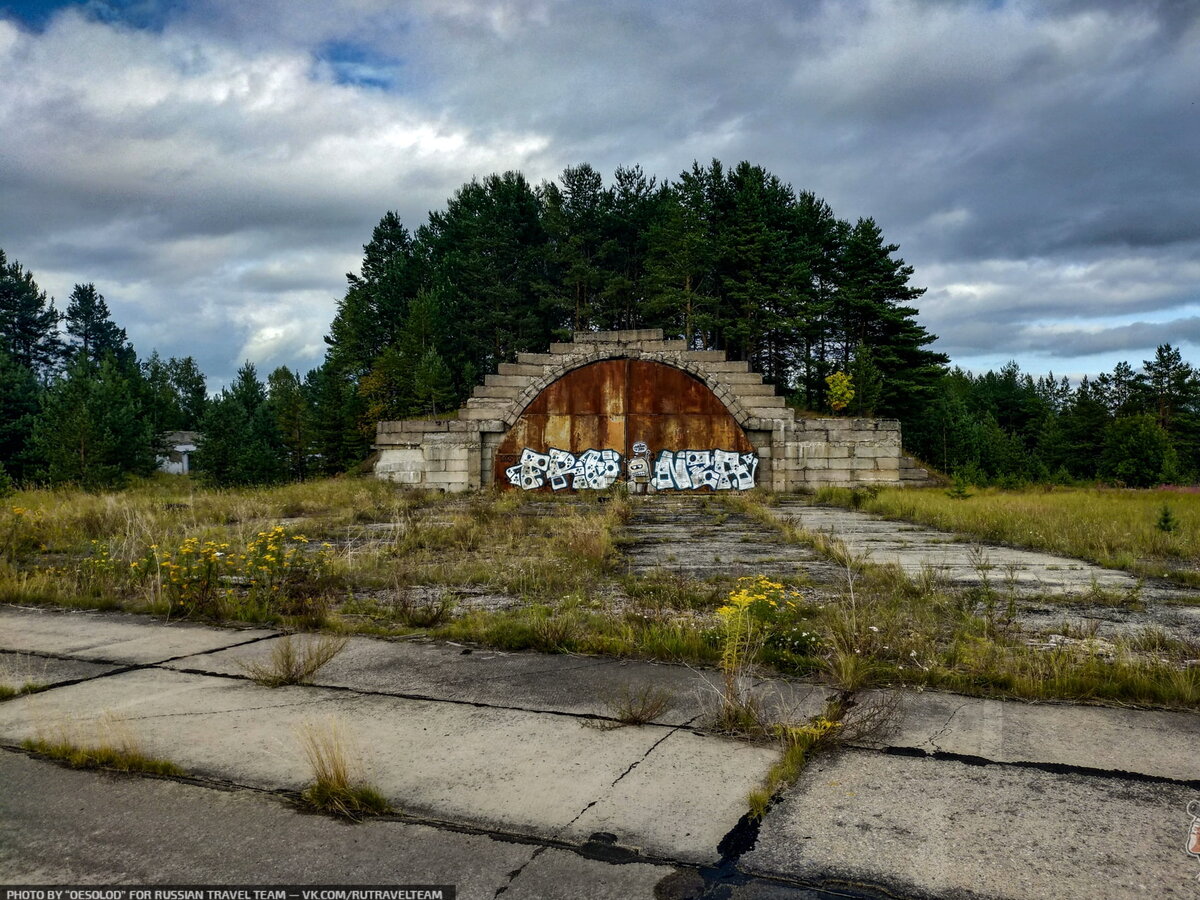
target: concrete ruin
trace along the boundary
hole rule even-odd
[[[758,486],[782,492],[809,490],[825,485],[895,485],[927,482],[929,475],[902,454],[899,421],[875,418],[809,418],[798,414],[746,362],[729,360],[723,351],[691,350],[682,340],[665,340],[659,328],[608,332],[576,332],[572,342],[551,344],[548,353],[520,353],[517,362],[501,364],[497,374],[487,376],[455,418],[379,422],[375,442],[376,476],[416,487],[464,491],[498,485],[528,490],[602,489],[622,480],[647,490],[738,490]]]

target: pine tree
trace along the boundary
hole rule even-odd
[[[21,481],[25,479],[29,464],[29,442],[39,405],[41,389],[32,370],[21,364],[11,355],[0,347],[0,462],[12,478]]]
[[[32,273],[24,270],[19,262],[8,262],[3,250],[0,250],[0,347],[8,352],[16,362],[42,379],[48,378],[62,363],[65,357],[64,349],[57,329],[60,317],[52,302],[34,281]]]
[[[395,342],[413,299],[425,281],[424,249],[416,245],[412,237],[394,212],[388,211],[374,229],[369,243],[364,246],[364,257],[360,275],[347,274],[348,290],[339,305],[326,342],[329,346],[329,359],[339,370],[355,377],[365,374],[385,348]]]
[[[914,269],[892,255],[899,247],[884,241],[881,229],[871,218],[859,219],[849,233],[840,261],[840,281],[831,315],[833,321],[834,343],[847,363],[854,347],[861,343],[870,348],[883,381],[880,409],[882,413],[908,418],[919,410],[948,360],[945,355],[924,348],[937,339],[916,322],[917,309],[908,305],[924,293],[924,288],[912,288],[908,282]]]
[[[601,326],[618,329],[641,327],[645,313],[642,307],[646,294],[646,270],[651,227],[661,214],[665,191],[656,178],[647,176],[640,166],[619,166],[614,173],[614,183],[608,191],[608,210],[603,222],[600,262],[606,275],[601,293],[599,322]]]
[[[658,218],[648,227],[644,287],[646,298],[641,311],[645,326],[662,328],[666,334],[682,338],[690,348],[701,347],[700,323],[710,316],[715,304],[711,251],[701,211],[685,202],[679,190],[670,188],[665,191]]]
[[[906,448],[942,471],[949,473],[959,471],[970,465],[978,466],[978,437],[980,425],[968,401],[971,393],[970,375],[956,367],[937,381],[933,389],[933,397],[910,423],[905,425],[904,436]]]
[[[1122,361],[1116,365],[1112,373],[1102,373],[1095,380],[1095,386],[1107,405],[1110,415],[1117,417],[1131,416],[1150,411],[1146,404],[1141,385],[1136,373],[1128,362]]]
[[[268,402],[285,450],[288,475],[293,479],[300,480],[308,475],[308,462],[311,450],[311,435],[310,431],[311,413],[301,380],[284,365],[274,370],[268,377]]]
[[[454,391],[450,372],[444,361],[432,346],[420,359],[413,375],[413,395],[418,411],[424,414],[434,416],[447,410],[454,403]]]
[[[1106,429],[1100,467],[1100,476],[1133,487],[1148,487],[1172,479],[1177,462],[1176,455],[1168,434],[1150,413],[1116,418]]]
[[[555,319],[555,306],[546,302],[546,259],[548,249],[540,199],[520,173],[508,172],[465,184],[450,199],[444,211],[431,213],[427,225],[418,230],[418,241],[427,251],[443,290],[444,315],[461,326],[441,353],[454,372],[494,372],[498,363],[513,360],[517,352],[544,349],[566,323]]]
[[[611,193],[604,188],[602,176],[590,164],[566,167],[559,179],[561,185],[551,183],[544,188],[545,204],[543,219],[548,244],[547,254],[554,271],[558,305],[571,310],[571,325],[574,330],[586,330],[600,323],[605,316],[600,299],[606,283],[606,274],[601,265],[605,227],[612,203]]]
[[[124,363],[132,362],[133,356],[125,330],[114,323],[105,300],[92,283],[76,284],[70,296],[64,319],[68,336],[68,345],[72,354],[81,353],[97,365],[106,354],[111,354]]]
[[[855,388],[855,394],[851,406],[854,415],[862,417],[873,417],[882,398],[883,384],[883,375],[874,363],[870,349],[865,345],[860,344],[856,349],[848,372]]]
[[[156,450],[151,422],[142,404],[142,389],[110,353],[97,366],[81,352],[62,376],[49,386],[31,438],[43,476],[51,483],[74,483],[89,489],[120,486],[128,475],[148,475],[157,467]]]
[[[145,391],[145,403],[153,432],[157,435],[182,430],[184,417],[176,390],[171,380],[169,365],[155,350],[149,358],[139,363]]]
[[[1190,364],[1184,362],[1180,351],[1169,344],[1157,346],[1155,359],[1144,361],[1139,381],[1149,409],[1156,417],[1159,424],[1171,435],[1174,446],[1181,457],[1179,463],[1186,474],[1200,469],[1200,376]]]
[[[365,426],[365,402],[359,394],[354,381],[328,362],[309,372],[305,379],[305,389],[312,412],[311,429],[314,455],[313,465],[324,474],[331,475],[344,472],[367,457],[374,434],[374,421]]]
[[[197,429],[207,409],[209,401],[205,376],[193,357],[171,358],[166,362],[170,380],[178,401],[181,415],[180,429],[190,431]]]
[[[1098,477],[1100,459],[1103,451],[1105,433],[1112,418],[1102,392],[1085,376],[1064,410],[1061,418],[1063,436],[1069,449],[1065,463],[1069,472],[1076,477],[1088,479]]]
[[[247,361],[238,371],[233,383],[212,402],[201,423],[201,434],[195,457],[195,467],[206,482],[223,486],[230,486],[277,483],[285,479],[287,468],[284,445],[263,385],[259,380],[254,366]]]

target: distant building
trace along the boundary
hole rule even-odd
[[[197,444],[201,436],[198,432],[184,431],[177,431],[165,435],[163,439],[167,454],[158,458],[160,470],[172,474],[188,474],[190,470],[189,456],[197,449]]]

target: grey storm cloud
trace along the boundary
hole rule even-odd
[[[1014,349],[1033,351],[1062,356],[1065,351],[1073,356],[1086,356],[1124,350],[1130,347],[1156,347],[1163,344],[1177,345],[1181,342],[1200,343],[1200,317],[1192,316],[1159,323],[1139,322],[1093,330],[1066,327],[1046,328],[1027,328],[1013,340]],[[1135,368],[1140,360],[1130,359]]]
[[[382,213],[394,208],[412,228],[471,176],[519,168],[535,183],[583,160],[604,171],[635,162],[659,177],[673,177],[696,160],[752,161],[827,199],[841,217],[874,216],[929,290],[919,305],[922,319],[956,361],[1007,352],[1034,369],[1097,353],[1139,359],[1164,335],[1193,348],[1200,343],[1195,327],[1128,324],[1139,315],[1187,323],[1200,299],[1200,7],[1190,2],[937,2],[930,0],[750,4],[529,0],[346,0],[321,4],[199,0],[164,5],[149,28],[68,8],[36,27],[0,18],[0,245],[62,298],[74,281],[95,281],[143,352],[193,353],[220,382],[246,357],[262,365],[314,366],[345,278]]]

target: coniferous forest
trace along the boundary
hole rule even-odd
[[[914,272],[872,219],[840,220],[826,202],[746,162],[728,169],[715,160],[662,183],[637,167],[617,169],[611,184],[588,164],[567,168],[557,181],[534,186],[514,171],[471,180],[414,228],[386,212],[366,243],[360,274],[351,274],[330,327],[325,361],[302,377],[283,366],[263,377],[247,362],[230,385],[212,397],[194,360],[137,355],[94,283],[77,283],[61,313],[22,263],[0,256],[0,482],[108,487],[154,470],[164,433],[185,430],[204,434],[194,462],[200,476],[219,485],[268,483],[353,470],[366,459],[377,420],[444,414],[461,404],[484,375],[522,351],[538,351],[576,331],[655,327],[697,349],[716,349],[748,362],[799,409],[828,415],[828,376],[849,374],[854,396],[841,414],[896,417],[902,420],[906,450],[938,469],[976,484],[1093,481],[1142,486],[1195,479],[1200,469],[1200,377],[1169,344],[1139,364],[1124,363],[1073,385],[1052,375],[1034,377],[1010,363],[998,372],[965,373],[932,347],[935,338],[918,323]]]

